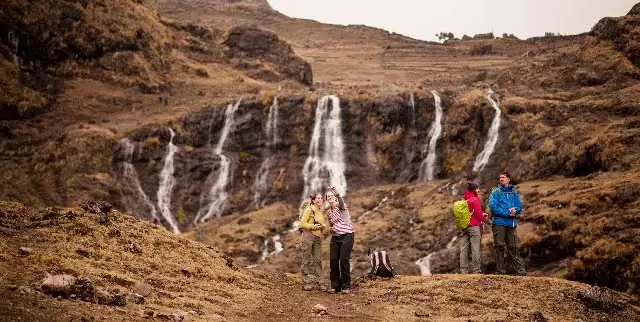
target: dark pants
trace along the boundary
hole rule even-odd
[[[330,271],[331,287],[337,291],[350,289],[350,256],[354,242],[354,233],[337,236],[332,236],[330,246]]]
[[[520,255],[517,243],[517,237],[515,233],[515,228],[502,226],[493,225],[492,228],[494,240],[494,244],[496,253],[496,270],[498,274],[506,274],[505,259],[505,253],[517,274],[524,275],[526,273],[522,259]]]

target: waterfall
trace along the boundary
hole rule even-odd
[[[278,109],[279,111],[278,103],[278,99],[276,96],[272,105],[270,106],[268,114],[268,118],[265,131],[267,136],[267,148],[277,144],[279,140],[277,128],[278,128]]]
[[[495,93],[490,89],[485,93],[485,97],[489,102],[494,109],[496,113],[494,117],[488,134],[488,138],[485,144],[484,148],[481,152],[476,158],[473,168],[473,172],[477,172],[482,171],[488,162],[490,157],[494,150],[496,144],[498,140],[499,132],[501,111],[499,107],[499,103],[491,97]]]
[[[252,207],[258,209],[264,206],[265,201],[263,198],[268,188],[268,184],[267,183],[269,172],[273,159],[270,155],[271,153],[270,148],[278,143],[279,140],[277,128],[278,120],[278,100],[276,96],[273,103],[269,109],[266,127],[265,126],[266,141],[266,145],[269,150],[267,151],[267,155],[259,167],[253,187],[253,200]]]
[[[412,109],[412,124],[411,122],[415,132],[415,100],[413,92],[410,94],[410,98],[409,103]]]
[[[415,264],[419,266],[420,270],[421,276],[431,276],[432,274],[430,270],[430,261],[433,254],[434,253],[431,253],[426,256],[417,260]]]
[[[271,240],[273,243],[273,251],[269,251],[269,239],[265,239],[263,242],[262,250],[260,259],[259,263],[265,260],[270,257],[274,256],[284,251],[284,248],[280,235],[276,235],[271,238]]]
[[[175,184],[174,169],[174,154],[178,151],[178,147],[173,144],[173,140],[175,136],[175,132],[170,128],[168,128],[171,135],[170,140],[167,146],[167,152],[164,161],[163,169],[160,174],[160,184],[157,193],[158,207],[160,210],[162,216],[167,222],[174,233],[180,233],[177,222],[170,209],[172,191]]]
[[[321,97],[318,101],[315,114],[315,122],[309,148],[309,154],[303,168],[303,176],[305,184],[302,199],[306,199],[311,192],[319,192],[329,186],[335,186],[339,194],[344,195],[347,187],[344,172],[345,168],[344,155],[344,148],[341,130],[340,105],[339,97],[332,95]],[[320,156],[320,140],[324,129],[324,144],[322,158]],[[331,110],[329,113],[329,101],[331,101]]]
[[[138,174],[132,163],[133,161],[133,155],[136,147],[133,144],[128,138],[125,138],[119,141],[124,153],[124,160],[121,164],[123,168],[123,177],[124,185],[131,191],[137,195],[138,200],[142,199],[142,200],[149,209],[149,219],[157,223],[161,222],[157,216],[156,208],[142,188],[139,179]]]
[[[256,210],[263,207],[266,200],[262,199],[268,188],[267,182],[269,171],[272,161],[272,157],[266,157],[261,164],[258,170],[254,184],[253,202],[252,205]]]
[[[431,257],[437,252],[432,252],[427,255],[427,256],[420,258],[414,262],[420,268],[421,276],[430,276],[432,275],[431,270]],[[457,236],[453,236],[453,238],[449,241],[444,249],[449,249],[453,247],[456,240],[457,240]]]
[[[442,112],[441,99],[436,91],[432,91],[435,102],[435,119],[431,127],[429,134],[430,139],[427,148],[427,155],[420,165],[419,180],[421,182],[434,180],[435,176],[435,163],[437,155],[436,152],[436,148],[437,142],[442,132],[442,127],[441,123],[442,117]]]
[[[220,158],[220,167],[217,181],[213,185],[210,190],[208,195],[204,199],[206,205],[199,210],[194,221],[197,224],[209,219],[214,216],[220,216],[224,210],[228,198],[228,194],[226,190],[229,180],[230,159],[222,153],[222,149],[234,124],[234,115],[243,99],[241,98],[234,104],[229,104],[225,111],[225,121],[221,136],[213,151],[215,155]]]

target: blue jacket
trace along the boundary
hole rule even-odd
[[[496,188],[492,189],[489,199],[489,204],[493,217],[493,225],[509,227],[513,228],[517,227],[517,221],[515,215],[513,218],[509,213],[509,208],[515,208],[517,216],[522,212],[521,201],[518,192],[515,190],[513,184],[506,187],[500,185]]]

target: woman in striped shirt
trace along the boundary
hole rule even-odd
[[[330,269],[331,289],[327,292],[332,293],[339,291],[345,294],[350,293],[350,257],[354,242],[354,229],[352,224],[347,206],[343,198],[338,195],[335,187],[331,187],[325,194],[325,198],[329,204],[329,208],[325,211],[329,219],[332,236],[330,246]]]

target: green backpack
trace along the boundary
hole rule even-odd
[[[466,229],[469,225],[471,216],[471,212],[469,211],[467,202],[465,199],[454,202],[453,207],[453,213],[454,221],[457,227],[461,229]]]

